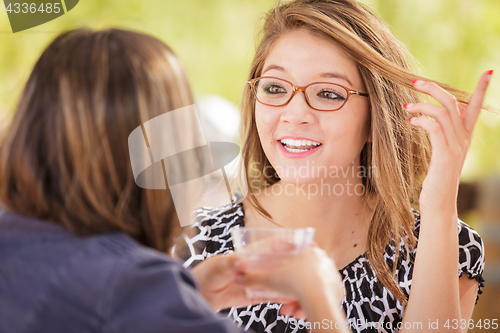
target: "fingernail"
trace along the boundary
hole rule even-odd
[[[413,118],[414,117],[412,117],[411,116],[408,120],[410,123]]]
[[[488,72],[487,70],[487,75],[491,75],[490,76],[493,74],[493,70],[489,70]]]
[[[417,84],[418,80],[413,80],[412,83],[413,85]]]
[[[406,109],[410,108],[414,105],[411,103],[407,103],[406,105],[405,103],[403,107]]]
[[[424,81],[419,80],[415,80],[411,82],[413,83],[411,84],[415,85],[419,85]]]

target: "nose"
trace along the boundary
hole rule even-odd
[[[292,97],[288,104],[282,107],[283,111],[281,119],[284,122],[296,125],[303,124],[310,124],[314,122],[313,109],[309,105],[306,99],[305,93],[301,90],[297,90]]]

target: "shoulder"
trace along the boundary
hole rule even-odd
[[[222,226],[231,225],[235,223],[242,222],[244,217],[244,214],[241,197],[237,195],[234,195],[230,204],[219,207],[202,207],[196,210],[195,213],[196,216],[194,220],[196,224],[205,227],[213,228],[217,228]]]
[[[89,237],[79,244],[80,250],[72,257],[70,269],[75,274],[74,279],[79,280],[78,276],[82,277],[84,284],[89,283],[88,291],[93,290],[97,297],[103,297],[104,303],[111,300],[112,295],[126,294],[135,290],[147,292],[148,288],[154,284],[171,292],[180,285],[196,290],[197,286],[195,281],[190,272],[182,266],[182,264],[170,256],[166,254],[140,244],[123,232],[114,232],[101,235]],[[106,272],[105,277],[99,272]],[[107,309],[103,308],[103,314]]]
[[[479,293],[481,293],[481,289],[484,281],[482,277],[484,270],[485,261],[484,256],[484,245],[481,237],[478,232],[471,227],[466,223],[460,220],[458,222],[459,250],[459,277],[466,273],[469,279],[476,279],[480,284]]]
[[[206,249],[207,257],[221,253],[232,251],[231,232],[232,228],[244,227],[244,213],[242,203],[237,203],[233,202],[232,204],[217,208],[205,207],[199,210],[200,219],[196,226],[206,236]]]
[[[172,332],[185,332],[187,327],[193,327],[193,331],[214,333],[238,331],[227,321],[223,321],[215,315],[207,303],[199,296],[194,279],[188,270],[179,262],[165,254],[140,244],[124,233],[117,232],[81,237],[71,234],[60,225],[24,217],[3,215],[0,222],[0,250],[3,260],[0,270],[0,275],[8,272],[9,279],[0,288],[1,295],[0,306],[10,304],[13,314],[30,313],[29,326],[39,330],[58,332],[67,331],[134,332],[164,332],[166,327]],[[5,327],[26,327],[26,316],[16,316],[25,320],[19,321],[15,318],[5,323],[5,316],[0,315],[0,332]],[[20,331],[23,329],[10,329],[10,331]]]
[[[103,296],[102,318],[105,324],[104,332],[163,332],[167,326],[171,332],[184,332],[187,327],[192,327],[193,331],[197,331],[203,328],[204,332],[237,332],[229,321],[221,320],[197,291],[197,286],[192,275],[181,263],[167,255],[137,244],[132,244],[127,240],[111,240],[107,239],[101,243],[109,252],[122,253],[114,262],[113,269],[107,283],[107,290]]]

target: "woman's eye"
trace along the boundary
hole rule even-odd
[[[282,87],[278,85],[269,85],[264,88],[264,91],[267,93],[273,94],[286,93],[286,90]]]
[[[333,91],[323,90],[317,95],[322,98],[334,100],[337,99],[343,100],[344,98],[344,97],[337,93]]]

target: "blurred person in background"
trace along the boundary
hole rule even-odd
[[[245,262],[232,255],[215,257],[190,272],[167,254],[180,225],[169,190],[146,190],[136,186],[129,158],[128,136],[137,127],[156,116],[193,104],[191,91],[180,63],[169,47],[154,37],[121,29],[110,29],[93,32],[87,29],[75,29],[61,34],[48,46],[37,61],[21,96],[15,115],[0,148],[0,207],[0,332],[241,332],[233,323],[214,314],[213,309],[251,303],[244,294],[244,286],[254,281],[295,295],[297,300],[288,304],[295,313],[313,318],[327,318],[339,322],[346,321],[339,308],[342,289],[333,261],[319,247],[306,250],[287,266],[271,274],[244,276]],[[295,267],[308,266],[305,272],[298,272]]]

